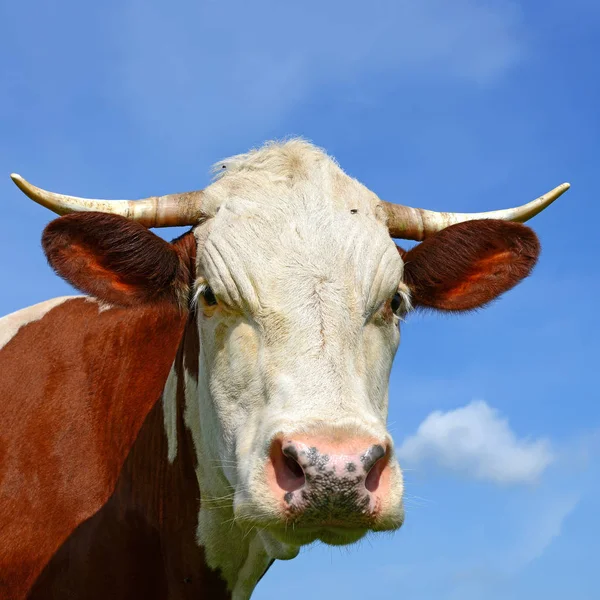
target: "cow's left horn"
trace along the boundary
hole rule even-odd
[[[388,218],[388,227],[391,237],[395,238],[415,240],[419,241],[451,225],[466,221],[481,219],[495,219],[519,222],[525,222],[538,214],[569,189],[570,183],[563,183],[549,192],[530,202],[519,207],[479,213],[466,213],[438,212],[382,201]]]
[[[199,222],[202,217],[202,190],[168,195],[157,197],[151,197],[135,201],[129,200],[102,200],[82,198],[50,192],[37,187],[28,182],[18,174],[11,174],[11,178],[23,193],[39,204],[60,215],[76,212],[82,212],[95,211],[120,215],[138,222],[147,227],[163,227],[193,225]]]

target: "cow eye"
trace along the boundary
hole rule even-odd
[[[218,302],[216,297],[214,293],[210,287],[206,286],[204,290],[202,292],[202,296],[206,305],[211,306],[215,306]]]
[[[391,308],[394,313],[400,316],[404,312],[405,308],[404,302],[404,298],[401,294],[397,292],[393,297],[391,301]]]

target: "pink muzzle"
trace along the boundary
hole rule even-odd
[[[346,527],[367,527],[377,516],[390,485],[388,444],[364,439],[354,439],[342,444],[333,444],[325,439],[313,438],[295,439],[279,438],[273,442],[267,467],[267,478],[273,494],[281,500],[281,508],[286,517],[306,525]]]

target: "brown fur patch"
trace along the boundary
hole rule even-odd
[[[523,224],[494,220],[477,220],[454,225],[445,229],[408,251],[398,248],[405,262],[404,280],[410,288],[413,305],[447,311],[465,311],[483,306],[513,287],[529,274],[536,263],[540,250],[539,242],[534,232]]]
[[[183,347],[183,365],[188,373],[197,381],[199,377],[200,343],[198,327],[195,310],[190,313],[189,325],[186,328],[182,345]],[[181,380],[183,382],[183,371],[182,369]]]
[[[172,303],[125,309],[117,308],[99,312],[97,304],[82,298],[69,300],[48,312],[41,320],[25,325],[0,353],[0,410],[2,459],[0,469],[0,598],[23,598],[40,571],[74,528],[97,511],[111,495],[123,464],[149,411],[161,394],[183,332],[186,316]]]
[[[162,402],[156,402],[148,415],[120,473],[114,492],[108,501],[97,513],[74,530],[46,567],[34,585],[27,600],[58,600],[64,598],[75,600],[128,600],[135,598],[154,600],[177,600],[207,598],[214,600],[228,600],[230,596],[222,577],[206,565],[203,549],[195,542],[200,498],[195,470],[196,456],[191,435],[183,421],[185,402],[183,363],[185,359],[185,343],[181,342],[174,364],[178,379],[176,398],[178,454],[171,465],[167,459],[168,445],[165,433]],[[197,326],[191,317],[182,338],[194,337]]]

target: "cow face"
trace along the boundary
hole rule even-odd
[[[407,252],[396,247],[389,235],[380,202],[372,192],[343,173],[334,161],[308,144],[296,141],[270,146],[223,163],[219,179],[204,191],[206,219],[193,230],[196,254],[193,297],[200,343],[197,378],[186,377],[187,408],[186,421],[194,436],[202,497],[233,501],[233,519],[242,526],[261,529],[263,537],[298,546],[319,539],[332,544],[353,543],[369,530],[391,530],[403,523],[402,476],[386,426],[389,372],[400,340],[399,324],[412,305],[452,311],[469,310],[490,301],[528,275],[540,251],[534,233],[523,225],[498,221],[473,221],[448,227]],[[47,227],[43,244],[53,268],[79,288],[112,303],[180,302],[185,290],[187,256],[182,256],[182,245],[171,246],[139,225],[121,217],[89,214],[64,216]]]
[[[399,341],[399,322],[409,308],[409,291],[402,281],[403,260],[389,235],[375,195],[342,172],[331,159],[304,144],[295,146],[277,147],[228,161],[222,177],[205,191],[207,204],[220,207],[214,218],[195,230],[198,246],[196,292],[201,353],[200,366],[202,421],[210,411],[216,456],[235,494],[235,518],[266,528],[288,543],[303,544],[318,538],[334,544],[354,541],[370,529],[392,529],[402,524],[402,477],[386,427],[389,373]]]

